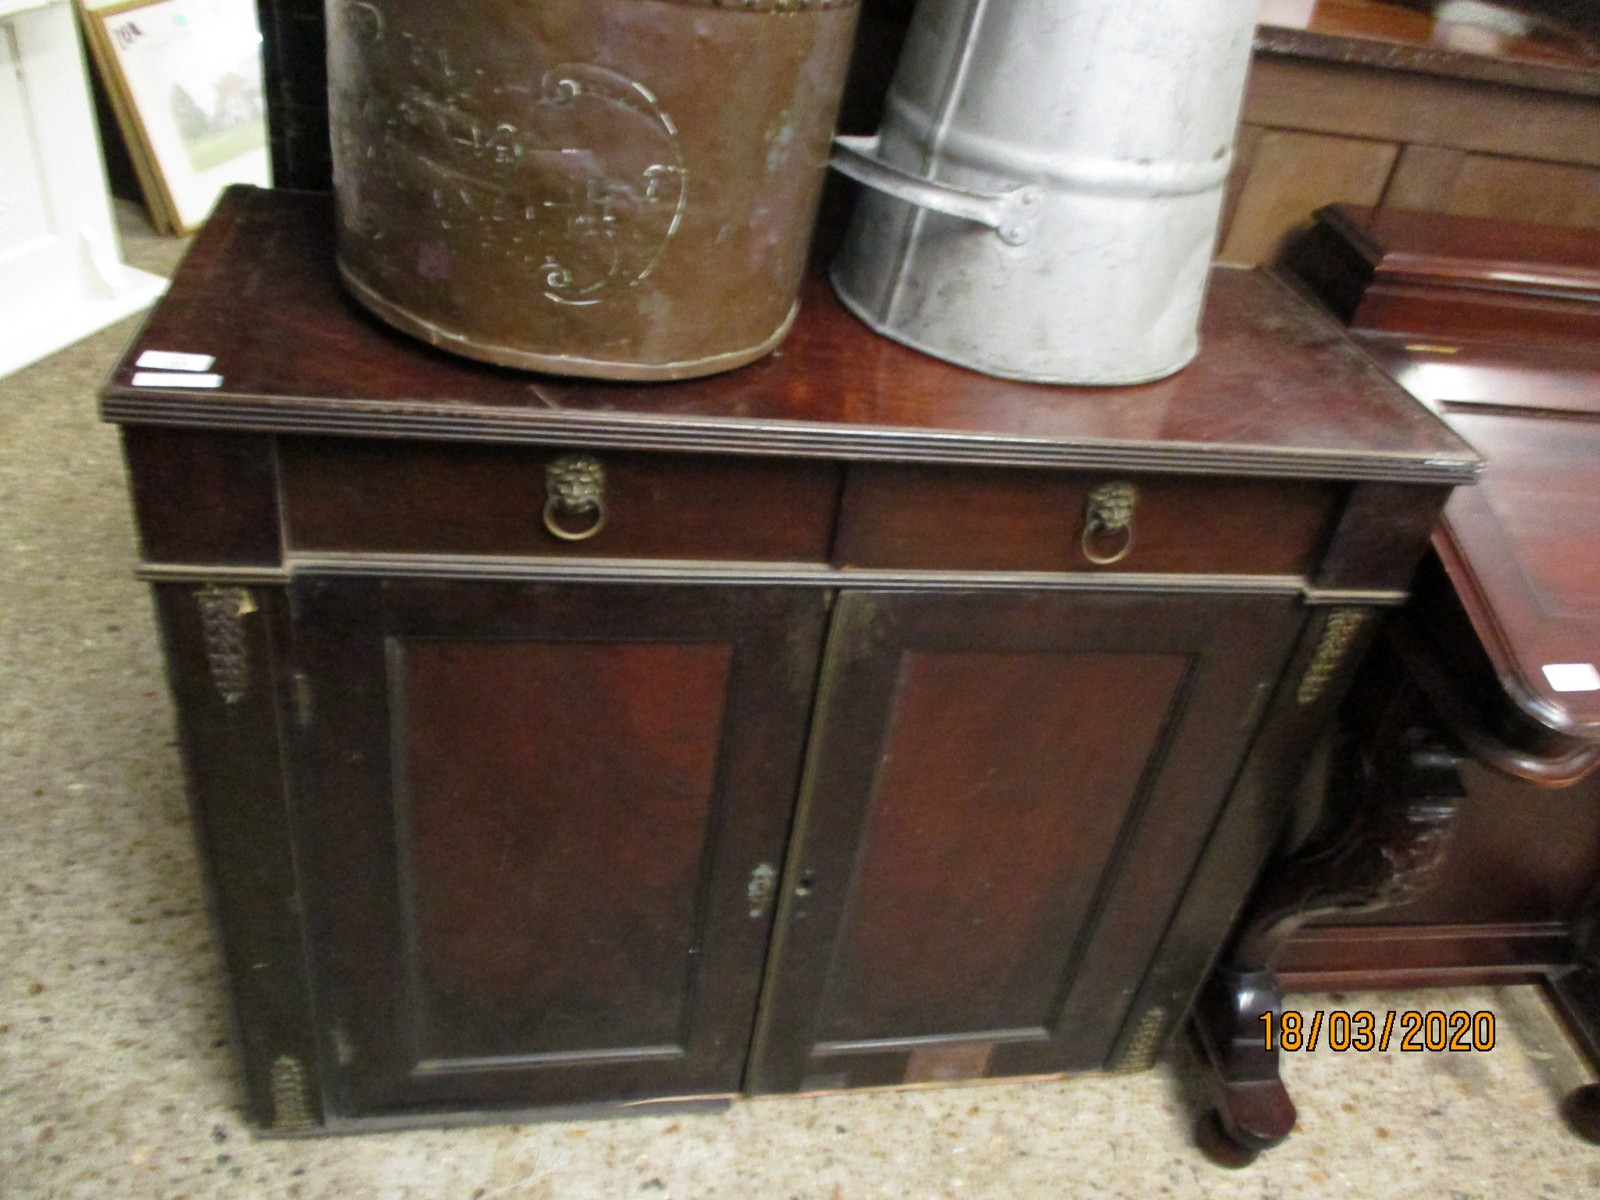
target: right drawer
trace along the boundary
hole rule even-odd
[[[1115,571],[1144,573],[1310,575],[1324,552],[1346,495],[1346,485],[1321,481],[1214,478],[1110,472],[1048,471],[871,464],[855,464],[849,470],[833,557],[836,565],[862,568],[1029,572]]]

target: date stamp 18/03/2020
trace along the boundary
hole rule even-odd
[[[1315,1052],[1320,1047],[1337,1052],[1387,1052],[1393,1043],[1403,1052],[1444,1051],[1488,1051],[1495,1048],[1495,1014],[1491,1012],[1428,1010],[1386,1011],[1339,1009],[1306,1013],[1290,1010],[1262,1014],[1264,1050]]]

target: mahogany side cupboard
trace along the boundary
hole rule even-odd
[[[104,392],[103,415],[122,426],[147,580],[155,586],[198,831],[233,990],[252,1111],[265,1127],[289,1131],[674,1101],[724,1104],[732,1095],[1146,1066],[1182,1018],[1289,812],[1295,776],[1337,700],[1378,607],[1399,603],[1450,488],[1475,477],[1477,456],[1272,274],[1218,268],[1197,362],[1168,381],[1111,391],[1008,383],[945,365],[871,334],[812,278],[795,332],[773,357],[715,378],[664,386],[555,380],[460,361],[378,326],[343,297],[334,274],[328,197],[247,189],[230,191]],[[214,389],[135,373],[148,350],[214,355]]]

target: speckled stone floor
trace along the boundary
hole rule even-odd
[[[203,902],[149,602],[132,578],[135,544],[114,431],[95,422],[93,392],[135,325],[129,321],[1,382],[0,386],[0,794],[0,1198],[339,1198],[343,1200],[640,1200],[1098,1197],[1417,1198],[1459,1200],[1600,1196],[1600,1151],[1564,1131],[1557,1100],[1588,1075],[1534,990],[1506,989],[1290,999],[1297,1007],[1487,1009],[1497,1015],[1499,1042],[1492,1052],[1292,1055],[1285,1072],[1302,1114],[1293,1138],[1242,1173],[1212,1167],[1192,1146],[1198,1074],[1185,1046],[1146,1075],[902,1092],[749,1101],[719,1115],[417,1132],[294,1141],[256,1139],[241,1119],[219,966]],[[171,271],[179,245],[133,232],[127,257],[148,270]]]

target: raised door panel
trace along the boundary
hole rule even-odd
[[[983,1075],[1028,1074],[1100,1066],[1225,795],[1259,709],[1299,624],[1297,601],[1284,597],[1121,596],[1015,593],[1000,595],[848,595],[836,614],[752,1075],[753,1090],[772,1091],[886,1084]]]
[[[620,1051],[644,1055],[676,1055],[687,1014],[686,968],[696,944],[699,870],[709,844],[717,745],[732,658],[731,644],[491,642],[406,638],[391,648],[399,777],[397,818],[406,831],[402,847],[408,956],[414,969],[415,1041],[422,1069],[432,1072],[481,1060]]]
[[[321,580],[297,584],[298,654],[307,678],[311,723],[305,738],[299,832],[312,879],[313,942],[336,1115],[350,1116],[471,1107],[615,1103],[660,1096],[735,1093],[739,1088],[770,921],[760,885],[776,871],[789,824],[824,607],[822,594],[808,590]]]

